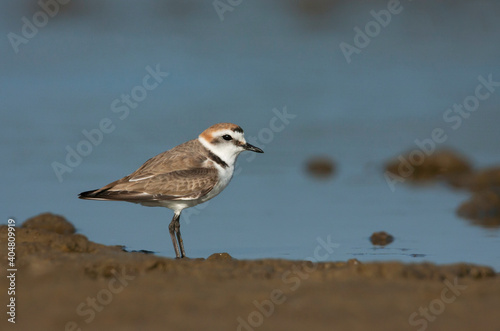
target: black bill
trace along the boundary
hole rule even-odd
[[[242,146],[246,149],[245,150],[251,151],[259,153],[263,153],[265,152],[261,149],[250,144],[246,143],[246,144]]]

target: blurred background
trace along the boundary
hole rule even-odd
[[[249,141],[265,150],[265,154],[241,154],[234,180],[220,196],[206,204],[184,211],[181,223],[188,257],[206,257],[215,252],[227,252],[236,258],[270,258],[303,259],[312,257],[320,239],[338,244],[330,260],[390,260],[444,263],[463,261],[490,265],[500,271],[499,227],[482,227],[456,216],[456,208],[471,194],[442,184],[416,186],[397,182],[392,189],[384,176],[385,162],[417,147],[415,140],[429,139],[437,128],[447,137],[435,147],[448,147],[466,156],[476,169],[500,164],[500,85],[493,83],[481,90],[489,95],[478,102],[473,111],[458,113],[452,109],[474,94],[485,79],[500,83],[500,3],[496,1],[328,1],[320,0],[268,1],[199,1],[189,0],[43,1],[14,0],[0,3],[1,59],[0,63],[1,149],[2,157],[1,224],[12,216],[19,222],[45,211],[63,215],[92,241],[112,245],[122,245],[131,250],[149,250],[163,256],[175,257],[167,231],[173,212],[164,208],[149,208],[127,203],[77,200],[79,192],[95,189],[130,173],[151,157],[194,137],[216,122],[233,122],[243,127]],[[307,171],[307,162],[316,157],[326,158],[326,175],[318,178]],[[373,246],[368,237],[381,229],[394,236],[394,242],[386,247]]]

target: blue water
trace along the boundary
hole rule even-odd
[[[447,110],[475,93],[479,76],[500,81],[500,27],[497,16],[500,8],[498,1],[401,1],[399,9],[360,52],[351,54],[349,64],[340,47],[341,43],[355,45],[355,27],[363,28],[375,19],[369,11],[387,10],[387,1],[336,2],[317,11],[305,11],[301,1],[245,1],[219,17],[211,2],[185,1],[71,1],[24,43],[12,47],[8,33],[22,35],[23,17],[32,22],[40,8],[33,0],[0,3],[1,56],[0,71],[2,201],[0,223],[14,216],[19,222],[45,211],[64,215],[89,239],[102,243],[155,251],[158,255],[175,256],[167,233],[172,212],[162,208],[149,208],[127,203],[77,200],[77,193],[97,188],[132,172],[150,157],[192,138],[209,126],[220,121],[238,123],[266,154],[241,154],[238,171],[226,191],[208,203],[183,213],[181,227],[188,256],[204,258],[215,252],[227,252],[237,258],[273,258],[302,259],[312,257],[319,239],[329,239],[337,245],[328,260],[358,259],[362,261],[389,260],[446,263],[462,261],[490,265],[500,271],[500,230],[481,228],[455,216],[456,208],[469,194],[438,185],[417,188],[398,183],[393,192],[383,178],[383,164],[392,157],[416,147],[414,140],[429,139],[434,129],[443,129],[447,140],[438,146],[451,147],[469,157],[477,168],[500,164],[500,90],[494,91],[459,123],[442,118]],[[326,154],[338,164],[335,176],[326,181],[315,180],[303,171],[309,157]],[[66,164],[67,148],[75,150],[78,146],[88,154],[58,178],[51,164]],[[385,248],[374,248],[369,241],[371,233],[382,230],[392,233],[396,241]],[[95,132],[103,120],[109,133],[103,133],[97,145],[86,143],[83,131]],[[141,89],[145,77],[156,68],[163,73],[160,80],[146,80],[152,90]],[[129,93],[136,96],[128,105],[121,97]]]

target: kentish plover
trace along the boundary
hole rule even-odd
[[[169,230],[177,258],[181,258],[186,256],[180,230],[180,217],[182,210],[205,202],[219,194],[229,183],[233,175],[235,162],[239,154],[245,150],[262,153],[261,149],[246,142],[243,131],[240,126],[229,123],[220,123],[212,126],[201,133],[197,139],[191,140],[162,153],[146,161],[141,167],[131,174],[99,189],[80,193],[79,198],[93,200],[103,200],[124,201],[137,203],[147,206],[159,206],[166,207],[174,211],[174,216],[169,225]]]

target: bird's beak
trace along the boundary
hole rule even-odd
[[[259,153],[264,153],[264,151],[263,150],[248,143],[247,143],[242,147],[246,150],[251,151]]]

